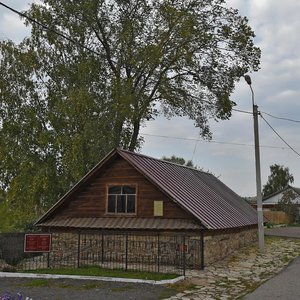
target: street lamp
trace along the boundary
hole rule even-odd
[[[251,84],[251,77],[248,75],[244,75],[244,78],[250,88],[252,96],[253,117],[254,121],[254,135],[255,155],[256,177],[256,191],[257,205],[258,227],[259,248],[261,252],[264,252],[264,226],[263,221],[262,198],[261,180],[260,159],[259,139],[258,122],[258,107],[254,102],[254,93]]]

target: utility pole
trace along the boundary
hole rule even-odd
[[[260,157],[259,139],[258,120],[259,111],[258,113],[258,107],[254,102],[254,93],[251,84],[251,79],[249,75],[244,75],[245,81],[246,81],[250,88],[252,96],[253,117],[254,123],[254,135],[255,155],[256,177],[256,192],[257,208],[258,226],[258,230],[259,246],[260,252],[264,252],[264,225],[263,221],[262,198],[261,178]]]

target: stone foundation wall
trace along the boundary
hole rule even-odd
[[[234,229],[230,231],[225,232],[221,231],[214,233],[210,231],[205,235],[204,240],[204,249],[205,265],[211,264],[211,263],[222,259],[231,254],[237,250],[258,241],[258,232],[257,228],[249,228],[247,229]]]
[[[162,233],[153,235],[104,233],[81,233],[52,233],[52,249],[49,262],[51,267],[67,265],[75,267],[77,266],[102,264],[106,262],[113,262],[143,264],[175,265],[179,266],[183,264],[190,268],[200,268],[202,255],[201,250],[201,233],[181,235],[174,233]],[[204,264],[208,265],[215,261],[220,260],[237,250],[258,240],[256,228],[248,228],[241,230],[234,229],[229,231],[206,231],[204,237]]]
[[[199,267],[201,261],[200,236],[190,236],[174,234],[145,235],[121,234],[117,234],[65,233],[52,233],[52,248],[50,256],[50,267],[56,267],[60,266],[93,265],[102,264],[106,262],[117,262],[141,264],[180,265],[184,262],[188,267]]]

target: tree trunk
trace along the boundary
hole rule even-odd
[[[140,127],[140,119],[136,119],[138,120],[135,120],[133,125],[134,125],[133,131],[129,147],[129,151],[134,151],[136,146],[139,133]]]

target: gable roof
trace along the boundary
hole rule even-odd
[[[213,175],[208,173],[184,166],[165,161],[128,151],[119,149],[114,149],[63,197],[41,218],[36,223],[37,226],[53,215],[57,209],[87,181],[93,177],[105,164],[119,156],[123,158],[177,204],[197,218],[207,229],[221,229],[247,226],[257,224],[257,213],[249,204],[219,180]]]
[[[285,191],[290,190],[292,191],[296,194],[297,198],[300,196],[300,188],[295,187],[288,185],[286,187],[267,196],[263,198],[263,204],[267,205],[271,204],[277,204],[280,199],[281,196]],[[300,203],[300,202],[298,199],[297,203]]]

